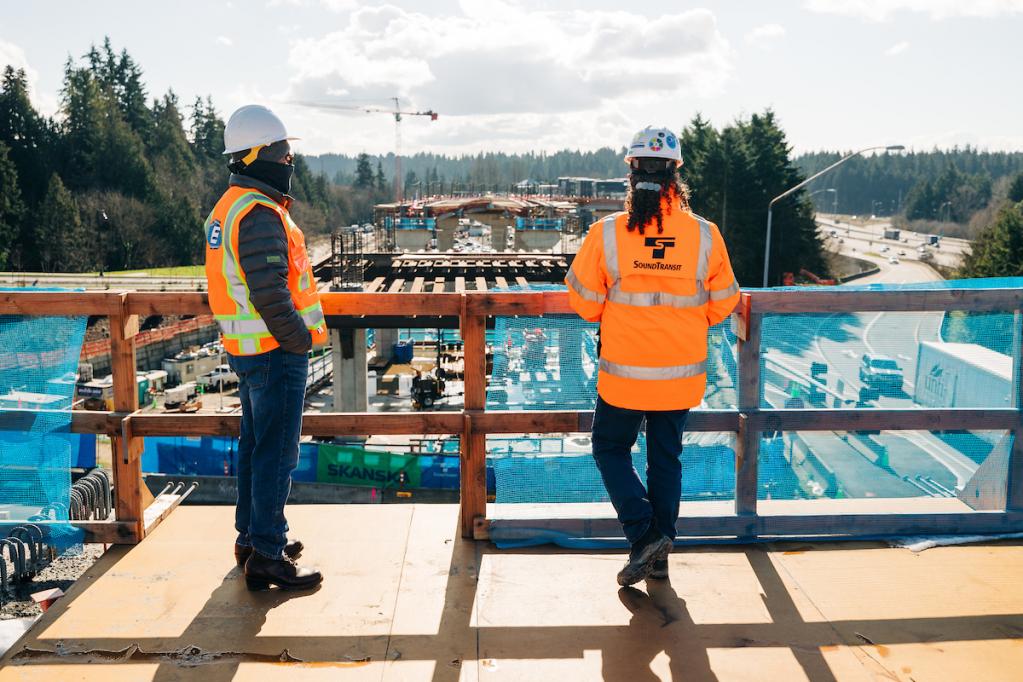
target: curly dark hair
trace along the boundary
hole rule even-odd
[[[629,184],[625,207],[628,214],[628,231],[638,230],[641,235],[645,233],[646,228],[656,221],[658,234],[662,233],[664,215],[670,213],[674,206],[679,205],[684,210],[689,210],[689,189],[681,179],[676,166],[672,165],[663,170],[652,172],[630,171],[628,178]],[[659,191],[636,188],[637,183],[652,183],[661,186]]]

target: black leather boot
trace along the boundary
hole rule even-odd
[[[322,581],[322,574],[316,570],[299,566],[294,560],[287,556],[281,559],[270,559],[254,551],[246,562],[244,569],[247,588],[251,591],[264,591],[269,589],[271,585],[275,585],[284,590],[306,590],[316,588]]]
[[[243,545],[235,544],[234,551],[237,565],[243,568],[247,560],[253,551],[252,547]],[[290,558],[294,559],[301,555],[304,548],[303,543],[299,540],[289,540],[284,549],[284,554]]]

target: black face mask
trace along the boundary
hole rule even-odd
[[[231,164],[232,171],[264,182],[284,194],[289,194],[291,181],[295,168],[294,164],[284,164],[258,159],[249,165],[239,168],[240,164]]]

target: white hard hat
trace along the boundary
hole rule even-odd
[[[289,136],[284,124],[279,117],[266,107],[254,104],[244,106],[235,111],[228,120],[224,133],[225,150],[223,154],[230,154],[260,146],[267,145],[283,140],[296,140],[301,138]]]
[[[657,128],[648,126],[635,134],[625,156],[625,161],[629,162],[633,158],[661,158],[675,161],[682,166],[682,158],[679,140],[675,134],[667,128]]]

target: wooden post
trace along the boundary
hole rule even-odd
[[[762,314],[752,311],[751,294],[743,294],[740,305],[743,333],[738,336],[738,362],[739,384],[737,395],[740,420],[735,449],[735,510],[737,515],[757,515],[758,462],[760,445],[760,432],[755,428],[749,428],[748,415],[760,409],[760,376],[761,328]]]
[[[124,418],[121,423],[121,434],[111,438],[116,520],[134,524],[136,542],[144,537],[144,510],[151,497],[141,478],[141,457],[143,446],[142,439],[131,435],[130,420]],[[139,330],[139,316],[128,312],[127,294],[123,294],[119,310],[109,318],[115,411],[124,414],[129,414],[137,410],[139,406],[136,376],[136,336]]]
[[[1012,433],[1013,438],[1007,472],[1006,511],[1023,511],[1023,311],[1018,310],[1014,312],[1013,321],[1012,349],[1014,360],[1012,377],[1014,382],[1012,387],[1014,406],[1018,412],[1017,424]]]
[[[486,394],[486,359],[485,316],[468,309],[468,295],[462,294],[461,329],[464,351],[464,409],[466,413],[461,441],[460,484],[460,515],[462,537],[473,538],[476,518],[486,518],[486,434],[474,432],[471,412],[485,410]]]

